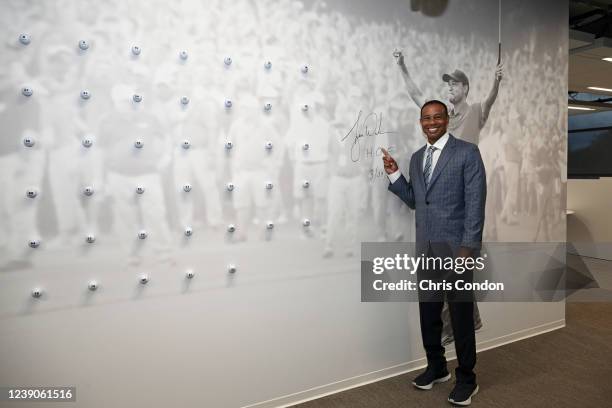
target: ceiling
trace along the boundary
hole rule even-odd
[[[612,58],[612,0],[570,0],[569,15],[570,38],[569,43],[569,73],[568,84],[570,92],[581,92],[598,95],[602,101],[611,98],[608,103],[601,102],[569,101],[570,105],[587,107],[599,111],[612,110],[612,92],[591,89],[587,87],[595,87],[612,89],[612,63],[601,59],[607,57]],[[570,109],[569,114],[593,113],[591,111],[578,111]],[[585,98],[580,95],[575,96],[579,99],[598,99],[596,98]]]

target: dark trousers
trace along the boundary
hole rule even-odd
[[[437,371],[441,371],[446,367],[445,350],[441,343],[443,323],[441,315],[445,296],[448,302],[458,362],[458,366],[455,372],[457,383],[476,384],[476,376],[473,370],[476,363],[476,355],[474,321],[473,315],[474,311],[474,301],[466,301],[466,293],[457,291],[452,290],[428,291],[426,295],[420,297],[419,308],[422,339],[427,358],[428,365]],[[473,273],[470,271],[458,276],[454,271],[419,271],[418,281],[424,279],[436,282],[446,281],[454,284],[454,279],[462,279],[466,281],[472,281]],[[453,256],[445,250],[438,250],[430,248],[427,256]]]

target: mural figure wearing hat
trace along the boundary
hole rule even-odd
[[[496,65],[494,81],[488,97],[482,102],[471,104],[467,102],[470,86],[468,76],[462,71],[457,69],[453,72],[442,76],[443,81],[448,84],[449,94],[449,101],[451,105],[449,112],[449,120],[448,131],[456,137],[472,143],[478,144],[480,135],[480,130],[485,126],[492,107],[496,100],[498,94],[500,82],[503,76],[503,63]],[[408,71],[401,51],[397,51],[393,54],[395,56],[410,95],[413,100],[420,108],[425,101],[422,92],[414,82]]]

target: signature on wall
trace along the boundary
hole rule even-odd
[[[350,152],[351,160],[355,162],[359,161],[362,156],[362,150],[368,148],[362,144],[365,137],[374,137],[378,135],[394,133],[397,132],[383,130],[383,117],[382,112],[378,113],[372,112],[362,118],[363,113],[360,109],[356,120],[346,135],[340,139],[344,141],[348,139],[352,144]],[[364,157],[371,156],[377,153],[381,153],[378,147],[375,153],[370,146],[368,156],[368,150],[366,150]]]

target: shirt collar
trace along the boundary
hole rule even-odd
[[[460,116],[464,114],[470,109],[470,105],[466,102],[459,105],[459,108],[464,108],[462,109],[458,109],[458,107],[453,105],[449,114],[449,116]]]
[[[449,133],[447,132],[437,140],[433,145],[436,149],[441,151],[444,147],[448,141],[449,137]],[[431,146],[432,146],[428,141],[427,144],[427,148]]]

